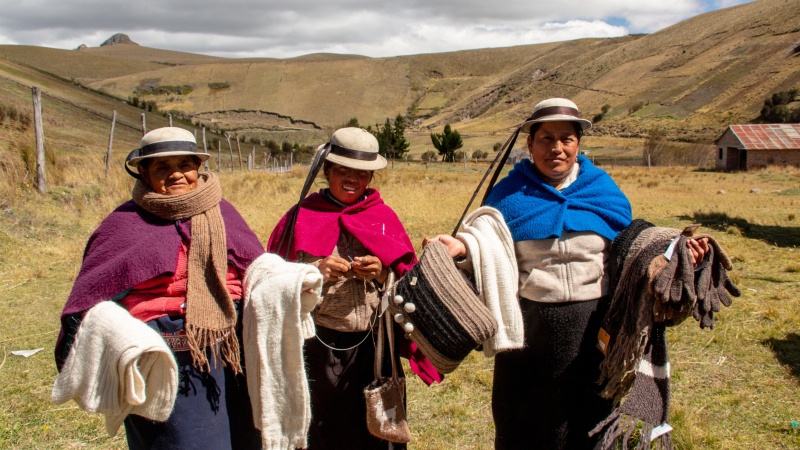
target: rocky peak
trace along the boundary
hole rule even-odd
[[[112,36],[103,42],[99,47],[120,44],[128,44],[139,45],[134,42],[125,34],[121,33],[117,33]]]

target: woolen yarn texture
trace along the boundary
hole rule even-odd
[[[415,304],[415,311],[409,312],[405,311],[403,306],[389,301],[392,314],[404,314],[404,323],[411,323],[414,328],[408,335],[441,373],[451,373],[469,353],[497,333],[497,323],[489,309],[483,304],[474,287],[456,266],[445,245],[435,240],[426,246],[418,264],[398,281],[395,288],[396,294],[402,296],[405,303]]]
[[[163,339],[156,331],[132,316],[123,308],[110,300],[99,303],[88,311],[78,331],[70,353],[53,386],[51,400],[57,405],[73,399],[85,411],[105,414],[106,430],[110,436],[114,436],[127,415],[134,414],[156,421],[165,422],[172,412],[178,389],[178,369],[171,351]]]

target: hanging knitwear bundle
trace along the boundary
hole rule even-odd
[[[414,341],[439,372],[447,374],[454,371],[463,359],[483,342],[495,335],[497,328],[497,323],[488,308],[483,304],[473,286],[457,268],[445,245],[440,242],[431,242],[426,246],[418,264],[398,281],[393,299],[390,303],[389,308],[396,321],[401,324],[409,338]]]

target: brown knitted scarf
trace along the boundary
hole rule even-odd
[[[204,349],[210,348],[215,364],[221,358],[231,366],[235,373],[241,373],[239,345],[235,332],[236,312],[226,285],[227,255],[225,226],[219,206],[222,196],[220,182],[213,173],[203,173],[198,180],[197,188],[187,193],[169,196],[153,192],[143,181],[137,181],[133,189],[132,198],[143,209],[161,218],[173,221],[191,218],[191,241],[188,254],[187,304],[185,329],[194,365],[199,369],[211,369]]]

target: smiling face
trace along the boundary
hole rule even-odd
[[[330,191],[334,198],[345,204],[350,205],[355,203],[362,197],[372,178],[372,171],[349,168],[338,164],[333,163],[326,169],[324,173],[329,185]]]
[[[529,135],[527,141],[528,150],[535,165],[541,174],[550,179],[561,179],[569,174],[576,161],[579,150],[579,137],[572,122],[566,121],[557,121],[555,122],[543,122],[536,131],[534,135]]]
[[[182,155],[153,158],[149,163],[139,165],[139,171],[143,181],[150,186],[153,191],[160,194],[169,195],[183,194],[197,187],[199,162],[196,157],[189,155]]]

